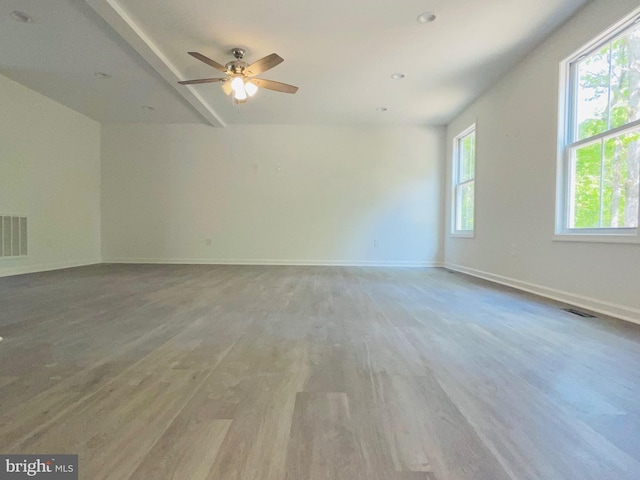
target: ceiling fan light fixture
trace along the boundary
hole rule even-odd
[[[246,100],[247,98],[247,93],[244,88],[240,88],[242,89],[236,90],[234,92],[234,98],[237,100]]]
[[[244,82],[241,76],[235,76],[231,82],[231,87],[233,91],[237,93],[241,91],[244,91]]]
[[[253,83],[249,81],[247,81],[244,86],[244,88],[246,92],[249,97],[253,97],[257,92],[258,91],[258,87]]]

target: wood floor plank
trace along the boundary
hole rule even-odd
[[[349,402],[346,393],[319,393],[299,392],[296,397],[295,408],[287,452],[287,467],[285,479],[290,480],[304,479],[309,480],[333,479],[338,480],[366,479],[360,452],[352,429],[349,408]]]
[[[640,467],[639,463],[578,419],[575,410],[565,407],[557,397],[547,395],[516,373],[498,356],[488,356],[486,350],[473,350],[466,343],[466,337],[451,331],[449,337],[457,340],[457,345],[446,338],[428,342],[430,349],[421,349],[439,373],[438,378],[443,387],[497,458],[515,478],[571,478],[576,464],[583,463],[589,473],[584,478],[610,478],[631,479],[629,472],[637,471]],[[413,340],[425,344],[426,331],[422,330],[411,336]],[[596,456],[587,454],[593,447],[600,453]]]
[[[381,375],[379,384],[385,399],[380,402],[381,412],[388,443],[397,471],[418,471],[433,472],[436,478],[441,479],[507,480],[510,478],[490,452],[476,432],[430,372],[423,376],[415,377]]]
[[[264,373],[253,377],[252,382],[256,388],[251,392],[251,397],[239,399],[234,420],[219,450],[207,480],[216,480],[222,478],[232,480],[242,480],[248,478],[259,480],[282,479],[285,471],[286,454],[294,409],[296,394],[304,384],[306,372],[298,371],[292,375],[284,374]]]
[[[129,478],[133,480],[142,479],[153,479],[180,480],[186,479],[193,480],[206,480],[219,450],[233,420],[214,420],[202,414],[200,418],[192,417],[187,421],[181,418],[174,421],[138,467]]]
[[[84,478],[118,479],[127,478],[144,457],[146,453],[165,430],[179,411],[183,408],[185,400],[202,380],[203,372],[168,371],[158,375],[137,373],[120,377],[109,386],[104,388],[89,401],[83,402],[58,421],[49,424],[9,450],[14,453],[32,453],[53,452],[78,454],[80,458],[80,469]]]
[[[564,305],[440,269],[337,267],[169,265],[100,265],[0,279],[0,410],[0,451],[18,453],[79,453],[81,480],[156,478],[223,480],[297,480],[335,478],[378,480],[590,480],[637,480],[640,476],[640,346],[640,327],[608,318],[584,319],[562,311]]]

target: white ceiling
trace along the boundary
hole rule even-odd
[[[207,122],[217,126],[240,123],[253,124],[445,124],[544,38],[590,0],[325,0],[316,2],[292,0],[4,0],[0,5],[0,73],[101,122],[160,122],[183,123]],[[290,95],[262,90],[246,104],[234,106],[216,83],[187,87],[176,84],[177,80],[220,76],[218,72],[186,54],[187,50],[200,52],[223,64],[232,59],[228,51],[235,46],[245,47],[249,63],[275,51],[286,61],[260,77],[297,85],[300,92]],[[35,22],[24,24],[14,21],[9,14],[16,9],[32,16]],[[415,19],[422,11],[434,11],[438,18],[434,23],[420,24]],[[390,75],[396,71],[407,75],[403,80],[391,80]],[[109,72],[111,79],[97,79],[95,72]],[[142,109],[142,105],[154,106],[154,111]],[[379,112],[376,107],[386,107],[389,111]]]
[[[0,5],[0,73],[73,109],[101,122],[174,122],[179,123],[204,122],[203,118],[181,97],[130,47],[110,29],[92,9],[82,1],[56,0],[1,0]],[[14,9],[33,16],[33,23],[25,24],[14,21],[9,15]],[[113,77],[107,80],[97,78],[94,72],[108,72]],[[156,107],[153,111],[142,109],[143,105]]]

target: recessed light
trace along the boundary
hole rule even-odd
[[[24,23],[31,23],[33,22],[33,18],[27,14],[16,10],[11,12],[10,15],[13,19],[19,22]]]
[[[405,75],[401,73],[395,73],[391,75],[391,77],[392,79],[397,80],[405,78]]]
[[[428,11],[420,14],[416,19],[418,23],[425,24],[430,23],[436,20],[437,17],[435,13],[430,11]]]
[[[102,72],[95,72],[95,76],[102,79],[108,79],[113,77],[109,74]]]
[[[142,109],[152,111],[150,110],[154,110],[154,107],[145,105],[141,107]]]
[[[385,112],[389,110],[385,107],[378,107],[376,110],[379,112]]]

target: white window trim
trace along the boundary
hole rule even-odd
[[[640,228],[612,228],[574,229],[568,228],[569,222],[569,176],[570,156],[572,149],[578,146],[640,126],[640,120],[586,139],[569,142],[572,138],[574,129],[572,114],[574,100],[575,88],[567,88],[571,79],[571,64],[588,55],[598,48],[616,32],[627,28],[633,24],[640,21],[640,8],[637,8],[621,20],[615,23],[560,63],[559,90],[558,138],[556,198],[556,219],[554,241],[606,243],[633,243],[640,244]],[[640,221],[640,210],[638,213]]]
[[[455,136],[453,140],[452,170],[451,205],[451,223],[450,236],[460,238],[475,238],[476,218],[476,202],[477,184],[475,186],[477,165],[477,129],[476,122],[475,122]],[[469,181],[458,183],[459,153],[459,140],[472,132],[476,133],[475,141],[476,145],[474,164],[474,174],[473,178],[474,186],[474,200],[473,204],[474,218],[474,226],[473,230],[457,230],[457,207],[458,203],[456,186],[471,182]]]

